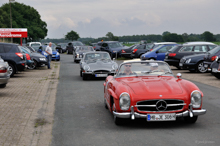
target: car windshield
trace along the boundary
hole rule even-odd
[[[76,52],[84,52],[93,51],[93,47],[89,46],[84,46],[82,47],[77,47]]]
[[[121,43],[117,42],[115,43],[111,43],[107,44],[109,45],[109,48],[114,48],[123,47],[123,45]]]
[[[60,43],[59,45],[62,47],[66,47],[68,45],[65,43]]]
[[[216,53],[220,50],[220,46],[217,47],[207,52],[210,54],[214,54]]]
[[[73,46],[82,46],[84,45],[80,42],[73,42],[73,44],[72,42]]]
[[[118,70],[116,77],[120,77],[137,76],[169,76],[173,76],[173,74],[170,68],[165,62],[157,61],[141,61],[137,62],[128,62],[121,64],[120,68]]]
[[[99,60],[102,61],[110,61],[111,59],[108,53],[89,53],[84,56],[84,61],[88,63],[95,62]]]
[[[38,50],[40,46],[40,44],[31,44],[31,47],[34,48],[35,51],[39,51]]]
[[[167,52],[173,52],[177,49],[181,47],[182,46],[177,46],[179,45],[173,47]]]

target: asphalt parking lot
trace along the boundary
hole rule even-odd
[[[60,62],[52,62],[52,68],[53,69],[49,70],[45,67],[39,68],[35,70],[28,70],[24,72],[19,73],[9,80],[9,82],[5,88],[0,89],[0,104],[1,102],[0,111],[0,145],[8,146],[9,145],[31,145],[51,145],[53,120],[54,106],[56,99],[57,85],[60,79],[59,75],[60,67]],[[171,67],[174,74],[175,75],[180,72],[182,74],[182,78],[210,85],[216,87],[220,88],[220,81],[213,76],[209,73],[191,73],[187,70],[178,70],[173,67]],[[119,64],[122,61],[118,61]]]
[[[50,145],[51,139],[51,133],[53,122],[53,117],[54,107],[56,96],[56,88],[58,83],[60,62],[52,62],[52,69],[47,69],[47,67],[42,67],[37,69],[24,71],[17,74],[12,78],[11,77],[5,89],[4,88],[0,89],[0,104],[1,102],[0,111],[0,145],[8,146],[17,145],[27,146],[36,145]]]

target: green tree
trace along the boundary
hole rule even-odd
[[[162,33],[162,36],[164,36],[168,34],[170,34],[170,32],[168,31],[166,31]]]
[[[68,32],[65,36],[65,39],[73,41],[74,40],[78,40],[80,38],[78,34],[76,33],[78,32],[76,32],[72,30],[73,31]]]
[[[110,41],[111,39],[111,42],[114,38],[114,36],[112,32],[108,32],[106,35],[107,39],[108,37]]]
[[[167,34],[162,37],[164,41],[171,42],[183,42],[183,40],[182,36],[175,33],[169,33],[171,34]]]
[[[46,22],[42,21],[41,18],[41,17],[37,10],[32,7],[21,3],[15,2],[16,3],[11,3],[12,24],[12,27],[15,28],[27,28],[28,30],[28,36],[27,40],[30,41],[35,41],[40,39],[44,39],[47,35],[47,26]],[[4,4],[0,7],[0,27],[11,28],[10,21],[10,7],[8,3]]]
[[[213,33],[209,32],[210,31],[205,31],[201,36],[203,40],[208,41],[216,41],[216,39],[214,37]]]

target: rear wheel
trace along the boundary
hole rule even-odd
[[[139,57],[141,60],[141,56],[144,54],[140,54]]]
[[[197,69],[196,67],[197,71],[198,72],[203,73],[207,72],[207,68],[204,67],[204,65],[203,61],[200,61],[197,65]]]
[[[16,71],[15,72],[15,68],[13,64],[9,63],[9,73],[10,77],[13,77]]]
[[[198,118],[198,116],[193,116],[195,117],[184,117],[185,122],[187,123],[191,123],[192,124],[196,122]]]

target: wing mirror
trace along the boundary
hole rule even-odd
[[[177,73],[177,78],[180,79],[181,79],[182,76],[181,73]]]

